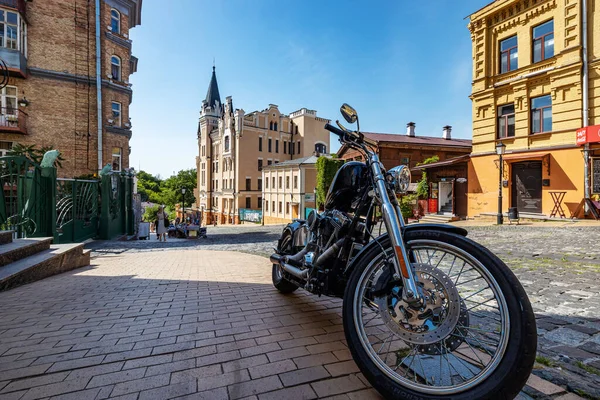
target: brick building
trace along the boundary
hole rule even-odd
[[[0,58],[6,62],[10,75],[8,84],[1,92],[0,119],[0,151],[2,155],[16,143],[49,146],[59,150],[65,159],[58,175],[68,177],[94,173],[110,162],[115,170],[127,168],[129,161],[129,142],[132,133],[129,114],[132,92],[129,76],[137,70],[137,60],[131,53],[132,42],[128,37],[129,30],[141,23],[142,0],[56,0],[48,1],[0,0],[0,17],[4,31],[0,41]],[[96,4],[100,5],[96,14]],[[100,50],[97,55],[97,42]]]
[[[439,136],[421,136],[416,134],[416,124],[410,121],[407,125],[406,134],[388,134],[363,132],[366,141],[374,145],[381,161],[387,170],[399,165],[407,165],[411,168],[426,159],[437,155],[441,161],[471,153],[471,140],[452,138],[450,125],[445,127]],[[338,151],[337,156],[342,159],[363,161],[361,153],[344,145]],[[420,180],[422,172],[417,170],[412,173],[413,182]]]
[[[202,213],[204,223],[216,221],[220,224],[227,223],[239,223],[239,214],[241,209],[262,210],[263,182],[262,167],[285,161],[311,156],[315,152],[326,153],[329,146],[330,133],[323,128],[329,120],[318,117],[316,111],[303,108],[288,115],[281,113],[277,105],[271,104],[266,109],[246,114],[243,109],[234,109],[231,96],[227,97],[225,103],[221,103],[214,66],[206,98],[202,103],[198,131],[199,155],[196,159],[197,169],[197,188],[195,192],[197,210]]]

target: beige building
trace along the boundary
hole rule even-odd
[[[262,177],[264,184],[262,198],[264,199],[263,214],[265,224],[278,224],[291,222],[294,218],[306,218],[306,210],[315,209],[316,168],[317,156],[299,158],[282,162],[264,167]]]
[[[516,207],[521,215],[540,216],[553,216],[554,211],[562,210],[567,217],[576,213],[584,197],[588,197],[585,186],[590,180],[582,150],[589,148],[591,164],[600,166],[600,144],[589,139],[585,148],[578,144],[576,133],[580,128],[600,124],[600,12],[597,1],[581,0],[496,0],[470,15],[469,29],[471,34],[473,54],[473,79],[471,96],[473,107],[473,147],[468,175],[468,215],[473,216],[498,213],[498,191],[501,183],[503,195],[502,211],[506,212],[509,207]],[[499,142],[506,146],[503,158],[503,176],[499,177],[499,158],[495,150]],[[600,192],[600,179],[595,179],[591,193]]]
[[[225,103],[221,103],[214,66],[206,98],[203,102],[200,117],[198,133],[199,156],[197,158],[197,188],[195,194],[198,210],[202,212],[203,223],[211,223],[216,220],[220,224],[239,223],[240,209],[262,210],[263,188],[262,168],[267,166],[285,161],[303,158],[311,155],[315,152],[326,153],[329,148],[329,132],[323,128],[329,120],[317,117],[316,111],[304,108],[288,115],[281,113],[277,105],[271,104],[266,109],[246,114],[243,109],[234,109],[231,96],[227,97]]]

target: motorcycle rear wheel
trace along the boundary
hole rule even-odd
[[[345,335],[354,360],[371,384],[387,399],[513,399],[526,383],[534,363],[537,345],[537,335],[534,315],[525,291],[515,276],[501,260],[484,247],[464,237],[448,232],[419,230],[406,232],[405,239],[411,262],[422,265],[423,274],[433,282],[429,287],[439,287],[440,298],[445,299],[446,310],[439,319],[455,314],[455,325],[442,335],[442,323],[431,331],[416,329],[404,320],[394,325],[393,317],[383,318],[379,307],[388,307],[386,302],[376,302],[373,293],[378,293],[374,281],[382,277],[385,266],[385,254],[393,254],[389,237],[385,236],[379,239],[381,246],[373,246],[357,259],[344,296],[343,319]],[[397,299],[393,299],[392,311],[400,309],[405,317],[404,311],[412,309],[400,307]],[[436,328],[440,332],[436,339]]]

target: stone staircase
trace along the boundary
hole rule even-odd
[[[455,217],[451,215],[432,214],[428,214],[419,220],[419,223],[448,223],[454,220],[456,218]]]
[[[49,276],[84,266],[90,265],[90,250],[84,250],[83,243],[52,245],[53,238],[30,238],[13,240],[13,231],[0,231],[0,292],[14,287],[42,279]]]

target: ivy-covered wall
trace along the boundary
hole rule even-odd
[[[317,172],[317,204],[319,209],[322,209],[330,186],[336,173],[340,167],[344,164],[344,160],[325,157],[319,157],[316,164]]]

